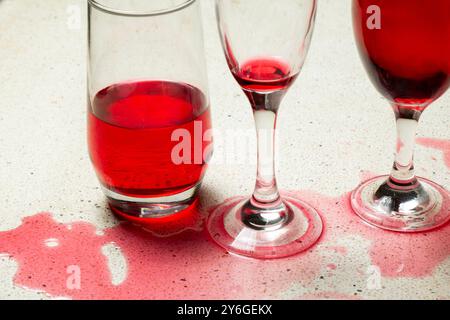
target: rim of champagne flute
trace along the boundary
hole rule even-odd
[[[164,9],[153,10],[138,12],[140,11],[125,10],[108,6],[103,4],[101,4],[99,0],[88,0],[89,4],[93,7],[97,9],[106,13],[118,15],[123,16],[138,17],[142,17],[157,16],[176,12],[184,9],[192,4],[198,0],[186,0],[175,6]]]

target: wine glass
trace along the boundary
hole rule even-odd
[[[416,176],[414,171],[413,154],[416,133],[419,119],[428,106],[441,96],[450,86],[450,1],[446,0],[423,1],[419,0],[353,0],[353,15],[356,40],[362,60],[374,85],[392,105],[396,117],[398,136],[396,157],[390,176],[377,177],[363,183],[351,196],[351,203],[357,214],[367,222],[384,229],[401,232],[417,232],[429,230],[441,226],[450,219],[449,193],[442,187],[431,181]]]
[[[278,111],[283,98],[301,71],[308,51],[315,21],[317,1],[313,0],[247,0],[243,1],[217,0],[216,5],[218,24],[224,51],[231,72],[244,91],[252,106],[257,132],[258,165],[255,191],[250,199],[232,201],[221,205],[213,211],[208,221],[208,232],[217,243],[231,253],[259,259],[280,258],[296,254],[310,248],[319,238],[322,232],[322,221],[316,210],[302,201],[293,197],[281,197],[277,187],[274,164],[274,144],[276,123]]]
[[[146,225],[160,225],[166,221],[181,219],[180,215],[172,216],[182,211],[188,212],[196,205],[198,192],[212,152],[210,113],[200,5],[199,0],[89,0],[89,30],[88,83],[89,87],[88,128],[88,138],[90,157],[110,206],[115,213],[131,221]]]

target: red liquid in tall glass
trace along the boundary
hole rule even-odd
[[[212,152],[208,131],[211,127],[209,106],[205,95],[198,89],[188,84],[163,81],[144,81],[142,82],[130,82],[113,85],[98,92],[88,112],[88,139],[91,158],[100,181],[107,189],[127,196],[136,197],[168,196],[182,192],[195,186],[202,178],[206,169],[206,161]],[[183,141],[180,135],[173,136],[174,131],[190,135],[190,148],[178,153],[172,151]],[[174,160],[173,155],[178,154],[185,159],[184,151],[190,151],[189,161]]]
[[[450,0],[354,0],[353,5],[354,24],[359,50],[372,81],[385,97],[401,105],[408,105],[425,106],[441,96],[450,85]]]

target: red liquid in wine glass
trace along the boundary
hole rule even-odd
[[[354,23],[358,46],[362,57],[372,81],[385,97],[401,105],[425,106],[441,96],[446,90],[450,83],[450,0],[354,0],[353,7]],[[373,5],[378,6],[379,10],[378,20],[380,28],[374,28],[368,18],[377,18]]]
[[[176,194],[192,188],[201,180],[206,169],[205,159],[210,155],[210,142],[203,140],[205,132],[211,128],[209,105],[205,96],[200,90],[187,84],[162,81],[144,81],[123,83],[110,86],[97,93],[88,111],[88,139],[91,158],[99,178],[103,185],[110,190],[129,196],[139,197],[154,196],[166,196]],[[172,135],[176,129],[183,129],[191,136],[191,162],[177,165],[172,158],[172,152],[175,146],[179,145],[181,140],[172,141]]]
[[[242,65],[238,68],[231,68],[234,76],[243,89],[250,91],[265,92],[269,92],[287,89],[299,74],[291,74],[291,67],[278,59],[264,58],[266,59],[257,59],[251,60]]]

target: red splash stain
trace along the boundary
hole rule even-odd
[[[6,253],[17,261],[19,267],[14,279],[16,285],[46,292],[50,295],[70,297],[76,299],[253,299],[275,296],[292,285],[293,280],[306,285],[315,279],[320,269],[320,259],[314,251],[304,256],[278,261],[260,261],[241,259],[226,254],[208,239],[205,232],[186,232],[170,238],[158,238],[143,230],[126,223],[103,231],[103,235],[98,235],[92,225],[85,223],[76,223],[69,225],[58,223],[47,212],[23,219],[23,224],[15,230],[0,232],[0,252]],[[106,257],[100,252],[103,246],[111,243],[120,248],[127,262],[127,276],[124,282],[117,286],[113,285]],[[76,266],[80,268],[81,290],[72,290],[66,285],[71,274],[67,273],[68,266]],[[46,245],[47,239],[57,239],[59,245],[52,247]]]
[[[74,223],[70,225],[59,224],[54,222],[49,214],[39,214],[32,217],[24,218],[21,226],[14,230],[0,233],[0,252],[6,253],[18,263],[19,270],[15,277],[14,282],[19,285],[34,289],[39,289],[54,295],[71,296],[66,285],[69,275],[65,272],[69,266],[76,265],[83,271],[83,284],[92,283],[98,284],[110,282],[109,272],[104,267],[107,262],[105,257],[92,248],[99,248],[104,242],[102,238],[96,235],[95,227],[85,223]],[[50,239],[57,239],[59,245],[55,247],[50,247],[45,244]]]
[[[419,138],[418,140],[417,138],[417,143],[428,148],[431,148],[439,150],[443,153],[444,157],[444,161],[447,167],[450,168],[450,140],[441,139],[427,138]]]
[[[326,249],[333,251],[336,253],[341,254],[339,255],[346,256],[348,253],[348,249],[346,247],[342,246],[327,246]]]
[[[16,229],[0,233],[0,253],[6,253],[18,263],[18,270],[14,280],[16,285],[46,292],[53,296],[63,296],[79,299],[258,299],[266,297],[277,297],[295,283],[308,287],[326,268],[320,254],[320,245],[305,253],[288,259],[272,261],[257,261],[237,258],[226,254],[211,241],[204,231],[187,231],[168,238],[156,237],[150,233],[126,223],[104,230],[100,235],[91,224],[79,222],[71,224],[57,223],[48,212],[23,219],[23,224]],[[320,241],[323,247],[351,258],[352,251],[345,247],[332,245],[337,240],[346,236],[357,235],[370,242],[369,255],[373,264],[379,267],[383,275],[389,277],[419,277],[430,275],[438,265],[450,256],[450,229],[448,225],[430,233],[414,234],[401,234],[388,232],[366,225],[352,211],[349,201],[349,194],[335,198],[311,192],[290,192],[291,195],[297,195],[317,208],[322,214],[325,225],[325,232]],[[127,262],[126,279],[118,286],[113,285],[107,259],[101,252],[102,247],[111,243],[120,248]],[[70,275],[67,271],[69,266],[79,266],[81,273],[81,290],[72,290],[66,285]],[[312,298],[355,298],[350,296],[327,292],[308,296]],[[48,246],[48,239],[55,239],[56,246]],[[168,227],[169,234],[174,233],[174,224]]]
[[[406,234],[385,231],[371,226],[365,223],[353,213],[349,199],[350,193],[338,198],[331,198],[312,192],[296,192],[297,196],[304,198],[322,213],[326,225],[325,232],[322,238],[321,242],[332,243],[345,236],[358,235],[370,242],[369,254],[373,265],[379,266],[383,276],[390,277],[423,277],[431,274],[437,266],[450,256],[450,224],[428,233]],[[447,205],[443,210],[450,210]]]
[[[327,267],[329,270],[336,270],[337,268],[338,267],[334,264],[328,264]]]

